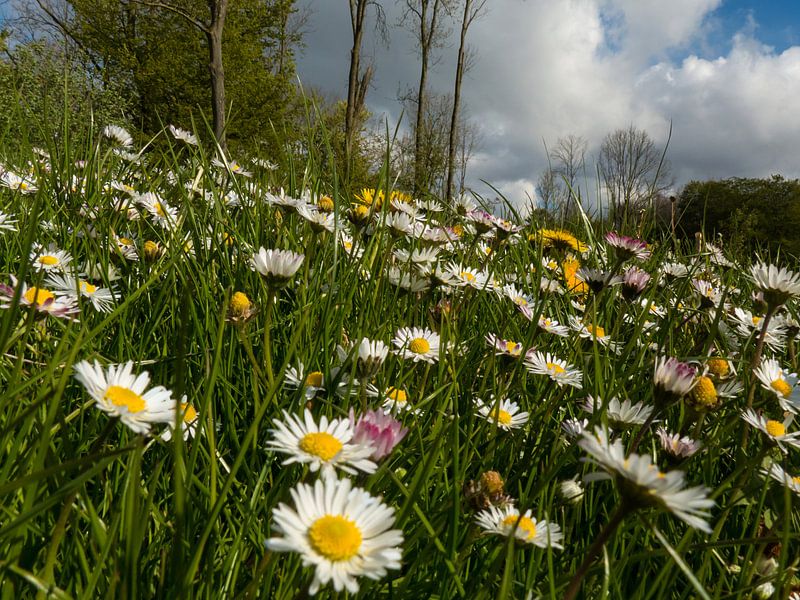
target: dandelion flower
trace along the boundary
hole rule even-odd
[[[309,589],[310,594],[315,595],[322,586],[331,582],[336,592],[346,589],[354,595],[360,589],[356,578],[361,576],[376,580],[386,575],[388,569],[399,570],[402,553],[400,546],[403,542],[402,530],[392,529],[395,519],[395,510],[364,490],[353,486],[350,480],[326,476],[311,485],[300,483],[290,491],[294,507],[281,503],[273,512],[274,529],[284,537],[271,537],[266,543],[268,549],[277,552],[295,552],[301,555],[303,566],[315,566],[315,574]]]

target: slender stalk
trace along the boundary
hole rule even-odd
[[[579,591],[583,580],[589,569],[605,544],[630,511],[627,505],[623,502],[616,510],[607,524],[597,537],[587,552],[585,558],[574,575],[570,583],[564,596],[564,600],[571,600],[575,598]]]

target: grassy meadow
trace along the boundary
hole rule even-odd
[[[711,243],[681,244],[641,224],[638,231],[614,232],[584,214],[561,229],[514,214],[490,215],[473,196],[448,204],[392,189],[393,174],[386,168],[379,188],[346,193],[312,161],[280,164],[210,154],[185,131],[166,128],[156,139],[133,142],[124,131],[112,127],[40,150],[23,145],[3,157],[0,200],[0,591],[3,600],[30,598],[531,598],[685,599],[800,598],[799,430],[790,420],[800,409],[796,375],[798,266],[787,257],[731,256]]]

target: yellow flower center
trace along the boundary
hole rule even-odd
[[[488,416],[493,421],[497,421],[498,424],[507,426],[511,425],[512,421],[512,415],[508,412],[504,410],[500,409],[495,409],[490,412]]]
[[[96,293],[97,287],[85,281],[80,281],[79,287],[81,291],[87,294],[91,294]]]
[[[510,515],[504,519],[503,518],[502,524],[506,526],[512,527],[517,523],[517,529],[525,532],[527,540],[535,537],[536,533],[536,528],[534,522],[529,518],[524,516],[520,518],[519,515]]]
[[[27,183],[23,181],[23,182],[20,183],[20,188],[23,190],[27,190],[29,186],[28,185]]]
[[[197,412],[195,408],[187,403],[181,403],[181,409],[183,413],[183,421],[186,423],[192,423],[197,417]]]
[[[48,255],[44,255],[38,258],[40,263],[47,266],[51,266],[59,264],[59,260],[56,256]]]
[[[362,537],[361,532],[355,523],[346,517],[338,515],[325,515],[314,522],[308,530],[309,539],[314,550],[332,562],[345,561],[350,559],[357,555],[362,543]]]
[[[140,395],[125,387],[113,385],[106,390],[104,398],[116,406],[120,407],[124,407],[131,413],[137,413],[143,411],[146,407],[146,402]]]
[[[515,304],[522,306],[527,306],[528,304],[527,300],[524,297],[520,296],[516,296],[513,300]]]
[[[792,477],[792,479],[793,483],[800,486],[800,476],[794,476],[796,477]]]
[[[730,366],[727,360],[720,358],[712,358],[707,361],[707,365],[709,372],[718,377],[726,377],[730,372]]]
[[[164,207],[161,202],[157,202],[155,206],[156,212],[160,217],[165,217],[166,213]]]
[[[791,395],[792,390],[792,386],[782,379],[778,379],[771,382],[770,387],[777,392],[777,393],[785,398]]]
[[[128,246],[133,245],[133,241],[131,239],[123,237],[120,237],[118,240],[119,245],[126,246]]]
[[[407,394],[404,390],[393,388],[395,387],[389,387],[386,392],[386,396],[393,401],[400,404],[406,404],[408,400]]]
[[[586,327],[590,334],[597,338],[605,337],[605,332],[603,328],[599,326],[592,326],[590,325]]]
[[[470,283],[475,281],[476,277],[471,273],[467,271],[462,271],[460,274],[461,277]]]
[[[511,341],[507,341],[505,344],[505,350],[510,354],[514,355],[518,355],[521,350],[516,342]]]
[[[546,364],[546,368],[551,372],[555,374],[561,374],[565,373],[565,369],[561,366],[555,363],[549,362],[547,363]]]
[[[334,208],[334,203],[333,199],[328,196],[324,196],[319,200],[318,205],[319,209],[323,211],[328,213],[333,212]]]
[[[463,236],[464,232],[464,228],[461,224],[457,224],[452,228],[454,233],[459,237]]]
[[[151,258],[156,257],[159,253],[160,249],[157,243],[151,240],[147,240],[144,244],[144,249],[145,255]]]
[[[752,316],[752,322],[754,326],[758,326],[762,319],[762,317],[756,316]]]
[[[342,443],[331,434],[324,432],[306,434],[299,442],[299,447],[304,451],[320,458],[324,461],[329,461],[335,457],[343,447]]]
[[[40,305],[45,303],[46,301],[54,299],[54,295],[45,289],[35,287],[31,287],[25,292],[24,297],[29,304],[33,304]]]
[[[783,424],[777,421],[773,420],[767,420],[765,427],[768,434],[773,437],[780,437],[786,435],[786,430]]]
[[[305,379],[305,385],[315,387],[323,387],[323,373],[319,371],[315,371],[308,374]]]
[[[251,303],[248,297],[242,292],[236,292],[231,296],[230,307],[232,312],[237,315],[243,315],[251,308]]]
[[[498,471],[487,471],[482,474],[480,479],[481,485],[489,494],[495,494],[503,492],[504,482]]]
[[[700,376],[692,392],[692,398],[700,407],[710,409],[716,407],[718,402],[718,395],[712,380],[706,376]]]
[[[415,338],[410,342],[409,347],[410,351],[416,354],[425,354],[429,352],[431,347],[429,343],[426,339],[422,338]]]

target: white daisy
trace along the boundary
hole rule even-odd
[[[219,168],[222,168],[233,174],[245,177],[251,177],[252,173],[244,169],[241,164],[234,160],[228,160],[224,158],[221,159],[216,157],[212,159],[211,164]]]
[[[792,476],[788,473],[777,463],[773,463],[768,470],[764,469],[761,470],[762,474],[768,475],[786,487],[787,487],[795,494],[800,495],[800,476]]]
[[[119,126],[112,125],[108,125],[102,130],[102,135],[124,147],[131,147],[133,144],[133,140],[129,132],[125,129]]]
[[[278,288],[287,285],[303,263],[304,255],[282,250],[267,250],[261,247],[258,252],[252,258],[250,262],[251,268],[259,273],[264,279],[268,286]]]
[[[315,574],[308,592],[313,595],[323,586],[331,582],[336,593],[346,589],[353,594],[358,593],[359,585],[356,578],[362,576],[376,580],[386,575],[387,569],[398,570],[401,566],[403,532],[394,528],[395,510],[364,490],[353,486],[350,480],[326,476],[311,485],[300,483],[290,491],[293,500],[294,508],[282,503],[273,511],[274,529],[284,537],[272,537],[266,541],[267,549],[276,552],[296,552],[300,554],[303,566],[315,566]]]
[[[363,338],[349,350],[337,345],[337,355],[340,361],[343,365],[347,365],[350,359],[356,361],[356,369],[359,376],[367,379],[375,375],[385,361],[390,350],[382,340],[371,340],[367,338]]]
[[[800,296],[800,274],[774,265],[767,265],[762,263],[751,266],[751,276],[757,288],[764,293],[764,298],[768,305],[774,308],[784,303],[790,298]]]
[[[620,402],[617,397],[612,397],[605,408],[606,417],[612,422],[617,424],[632,425],[640,425],[644,424],[653,412],[654,407],[650,406],[646,406],[643,402],[632,403],[628,398]],[[594,413],[595,409],[599,409],[603,408],[603,401],[590,395],[586,399],[582,407],[587,412]]]
[[[520,411],[519,405],[515,402],[505,399],[497,400],[493,399],[485,405],[481,399],[474,399],[478,413],[482,417],[488,421],[507,431],[511,429],[517,429],[523,427],[527,422],[529,417],[529,413]]]
[[[97,408],[113,416],[119,417],[121,422],[138,434],[148,434],[153,423],[171,423],[175,416],[175,402],[170,391],[161,385],[147,389],[150,379],[149,373],[145,372],[136,375],[132,373],[134,363],[130,361],[119,365],[110,365],[104,370],[96,360],[93,365],[86,361],[82,361],[74,365],[75,377],[85,388],[96,404]]]
[[[72,257],[68,252],[58,249],[55,245],[51,244],[48,248],[35,247],[32,249],[29,257],[31,265],[35,270],[47,272],[56,271],[64,271],[67,266],[71,263]]]
[[[446,268],[445,272],[452,277],[453,283],[450,284],[462,287],[472,287],[478,289],[482,289],[486,287],[488,280],[486,274],[476,269],[451,262]]]
[[[178,209],[171,207],[159,195],[153,192],[147,192],[143,194],[139,194],[136,198],[136,203],[144,209],[150,216],[155,223],[164,228],[169,229],[174,228],[177,223],[178,215]]]
[[[582,372],[569,365],[566,361],[557,358],[549,353],[544,353],[537,351],[527,353],[525,360],[525,365],[528,371],[534,374],[547,375],[560,386],[569,385],[581,389],[582,387]]]
[[[184,441],[195,437],[197,431],[198,419],[198,414],[195,408],[190,404],[186,402],[186,397],[184,396],[180,404],[179,415],[180,428]],[[162,432],[161,439],[167,442],[172,439],[174,425],[170,421],[169,427]]]
[[[440,338],[438,334],[430,330],[415,327],[409,328],[403,327],[398,330],[393,338],[392,342],[396,348],[395,353],[404,358],[413,360],[414,362],[423,361],[433,364],[439,360]]]
[[[325,392],[325,379],[323,373],[319,371],[313,371],[306,373],[303,363],[299,362],[297,368],[293,367],[286,368],[285,377],[285,382],[286,386],[292,389],[301,389],[306,400],[311,400],[320,392]]]
[[[169,125],[168,129],[172,135],[175,139],[186,143],[190,145],[197,146],[198,144],[198,140],[196,136],[190,132],[186,130],[177,127],[173,125]]]
[[[792,433],[787,433],[787,427],[792,423],[794,415],[791,414],[786,417],[783,422],[766,418],[762,415],[755,413],[752,409],[748,408],[741,415],[745,421],[762,432],[771,441],[778,445],[782,452],[787,453],[786,445],[796,448],[800,448],[800,431]]]
[[[545,331],[551,334],[561,337],[569,337],[569,328],[558,323],[559,322],[543,315],[538,318],[538,326]]]
[[[370,446],[352,443],[353,431],[349,419],[333,419],[329,421],[325,415],[321,417],[319,425],[316,424],[310,411],[305,408],[303,418],[283,411],[285,421],[275,420],[276,429],[270,430],[273,438],[267,445],[270,450],[291,455],[281,464],[308,463],[312,473],[321,470],[332,474],[336,468],[350,474],[356,474],[358,470],[368,473],[374,472],[378,465],[368,459],[373,450]]]
[[[23,281],[19,299],[19,307],[33,306],[37,311],[57,317],[64,318],[69,317],[81,312],[73,299],[68,297],[58,297],[49,290],[42,287],[33,286],[29,287]],[[11,276],[12,285],[0,284],[0,308],[6,309],[12,307],[18,283],[15,277]]]
[[[513,534],[516,539],[524,543],[531,544],[541,548],[549,547],[563,549],[561,542],[564,537],[558,524],[546,521],[538,521],[533,517],[530,509],[521,514],[519,510],[512,505],[508,505],[503,508],[492,506],[479,512],[476,516],[476,523],[488,534],[494,534],[507,537]]]
[[[632,455],[626,457],[621,439],[610,442],[606,432],[601,428],[596,428],[593,433],[586,431],[578,445],[590,455],[580,460],[601,466],[607,473],[594,473],[587,476],[587,480],[607,479],[614,478],[620,492],[630,505],[637,508],[656,507],[668,510],[690,525],[710,534],[711,528],[705,519],[708,515],[704,510],[714,505],[714,501],[708,498],[708,489],[701,486],[688,488],[684,487],[684,475],[681,471],[661,472],[649,456]]]
[[[16,225],[17,221],[13,216],[0,211],[0,232],[8,231],[13,232],[17,231]]]
[[[83,297],[88,299],[96,310],[100,312],[111,312],[114,304],[114,294],[112,290],[108,288],[99,287],[70,275],[66,275],[50,274],[47,279],[47,283],[57,295],[64,295],[72,299],[77,302],[78,298]]]
[[[563,431],[568,438],[573,439],[580,436],[589,424],[589,419],[584,419],[582,420],[574,418],[565,419],[560,425]]]
[[[790,373],[786,370],[781,368],[779,362],[774,359],[766,359],[761,361],[761,365],[754,370],[754,373],[761,383],[763,388],[776,395],[782,409],[796,414],[800,413],[800,389],[797,385],[798,378],[796,373]]]
[[[686,458],[692,456],[702,447],[701,443],[686,436],[681,437],[679,433],[671,433],[662,427],[658,427],[656,431],[663,449],[672,456],[679,458]]]
[[[657,404],[666,405],[673,403],[689,393],[696,383],[696,369],[688,364],[671,357],[662,356],[658,358],[655,364],[654,374],[655,398]]]
[[[510,340],[506,340],[499,337],[492,333],[490,333],[485,338],[488,345],[494,349],[495,355],[513,358],[518,358],[522,355],[524,347],[521,343]]]
[[[35,193],[38,189],[36,182],[32,177],[22,177],[11,171],[5,171],[0,174],[0,184],[12,190],[18,191],[23,194],[30,194]]]
[[[414,408],[413,404],[409,401],[409,395],[407,391],[401,388],[389,387],[382,392],[373,386],[368,384],[367,389],[367,395],[381,399],[382,403],[382,407],[385,412],[392,414],[397,414],[401,412],[410,412],[414,414],[418,414],[419,410]]]

